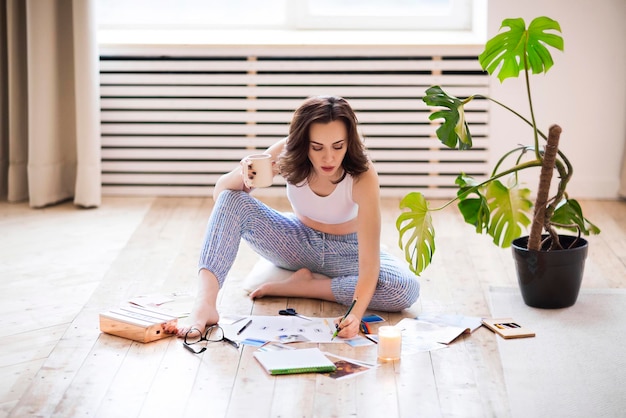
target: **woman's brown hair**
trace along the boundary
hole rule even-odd
[[[309,132],[312,123],[328,123],[339,120],[343,122],[347,131],[347,151],[341,164],[344,171],[343,175],[337,182],[341,182],[347,173],[356,177],[368,169],[368,159],[365,147],[357,130],[358,120],[353,110],[345,99],[335,96],[318,96],[307,98],[295,112],[291,122],[288,139],[280,158],[280,171],[286,181],[292,184],[299,184],[308,178],[312,169],[312,165],[308,157],[310,142]]]

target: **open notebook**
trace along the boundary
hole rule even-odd
[[[319,348],[307,348],[303,349],[272,351],[255,351],[253,355],[261,365],[269,374],[274,375],[320,372],[332,372],[336,370],[336,367],[332,361],[325,356]]]

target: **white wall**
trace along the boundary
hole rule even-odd
[[[558,123],[563,129],[559,147],[574,164],[575,173],[568,189],[572,198],[616,198],[626,138],[626,27],[626,0],[491,0],[489,4],[488,38],[496,34],[504,18],[523,17],[527,25],[536,16],[548,16],[560,22],[565,45],[565,52],[554,51],[555,64],[546,75],[531,76],[531,85],[536,116],[540,127],[545,133],[551,123]],[[496,161],[503,151],[518,143],[528,143],[532,132],[507,113],[492,106],[492,161]],[[501,84],[496,77],[492,77],[492,95],[526,115],[528,111],[523,80],[507,79]],[[534,175],[527,185],[536,188]]]

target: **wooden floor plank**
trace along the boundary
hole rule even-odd
[[[298,375],[292,375],[285,379],[274,378],[274,394],[269,415],[273,417],[304,416],[310,417],[315,416],[316,387],[319,380],[328,378],[315,374],[302,374]]]
[[[7,365],[0,368],[0,417],[5,417],[9,416],[24,395],[24,394],[33,383],[35,377],[39,372],[46,360],[45,358],[39,358],[33,360]]]
[[[281,397],[275,392],[276,377],[268,375],[264,369],[259,366],[257,361],[253,357],[253,352],[256,348],[249,346],[244,346],[237,374],[238,376],[233,386],[227,413],[224,417],[247,417],[256,416],[260,414],[269,416],[273,403],[281,401]],[[286,376],[287,380],[297,378],[297,376]]]
[[[240,363],[242,349],[237,350],[225,343],[211,344],[207,351],[197,357],[198,365],[198,371],[189,394],[188,400],[184,403],[184,416],[190,418],[202,416],[212,416],[221,417],[226,416],[229,406],[232,401],[232,393],[235,382],[239,376],[238,371]]]
[[[442,415],[452,417],[480,417],[486,415],[482,408],[482,402],[477,388],[477,384],[468,352],[465,347],[464,340],[469,337],[461,336],[459,341],[450,344],[448,348],[434,351],[431,354],[432,361]]]
[[[17,405],[11,412],[11,416],[17,417],[32,416],[41,416],[48,417],[60,412],[57,408],[74,377],[91,351],[100,333],[97,323],[97,313],[85,309],[68,329],[36,375],[31,386],[27,389]]]
[[[158,368],[163,361],[164,354],[170,342],[165,339],[148,344],[133,342],[121,361],[120,365],[115,372],[115,376],[110,379],[110,384],[94,415],[101,418],[126,416],[131,417],[139,416],[156,375]],[[101,335],[101,338],[117,338],[119,337]]]
[[[191,354],[181,346],[175,338],[167,339],[167,348],[150,387],[150,391],[146,395],[142,410],[138,416],[148,418],[160,416],[167,417],[177,417],[182,416],[185,404],[188,400],[195,380],[199,370],[200,358]]]
[[[55,409],[55,414],[66,416],[83,416],[90,415],[100,407],[115,375],[118,371],[132,344],[129,340],[109,335],[101,334],[93,348],[79,368]]]
[[[52,328],[63,324],[67,327],[80,312],[83,308],[86,300],[88,300],[98,286],[98,282],[89,281],[70,286],[39,286],[36,293],[26,300],[14,298],[6,303],[2,310],[7,320],[6,326],[0,331],[0,337],[13,336],[25,332],[35,332],[43,328]],[[11,297],[11,291],[7,297]],[[46,288],[50,291],[45,292]]]
[[[60,339],[69,324],[65,323],[49,327],[41,327],[33,331],[27,331],[0,338],[0,347],[2,347],[0,354],[0,369],[3,367],[45,358],[50,354],[58,340]],[[1,378],[0,381],[5,381]]]
[[[409,417],[413,416],[426,417],[441,417],[442,415],[436,380],[434,375],[432,361],[430,352],[421,352],[409,356],[405,356],[400,360],[396,379],[397,385],[399,409],[399,413],[394,416]]]
[[[482,408],[483,416],[496,417],[508,417],[511,415],[507,400],[507,392],[503,377],[502,365],[500,361],[497,345],[493,333],[483,327],[473,332],[470,338],[466,338],[464,342],[467,350],[467,360],[472,369],[477,387],[478,396],[480,400]]]

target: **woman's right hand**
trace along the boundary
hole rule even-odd
[[[344,338],[350,338],[354,337],[359,334],[360,326],[360,320],[355,314],[350,314],[342,320],[342,317],[336,319],[335,324],[339,327],[339,331],[338,336]]]
[[[243,190],[249,193],[253,189],[252,185],[252,181],[253,181],[256,174],[252,169],[252,164],[250,160],[245,156],[240,162],[241,172],[241,178],[243,186]]]

